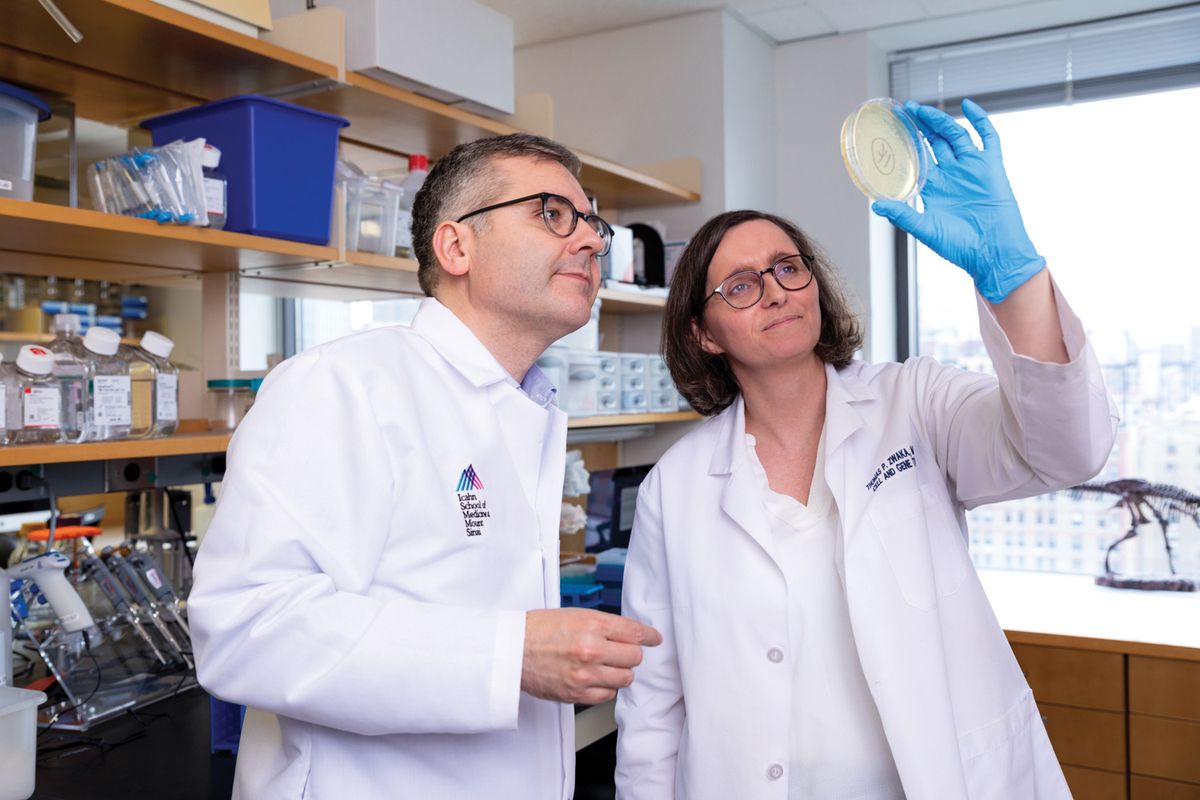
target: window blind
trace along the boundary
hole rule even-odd
[[[1014,35],[894,53],[890,58],[891,96],[941,106],[957,114],[962,97],[970,97],[992,112],[1066,103],[1200,84],[1200,3],[1170,9]]]

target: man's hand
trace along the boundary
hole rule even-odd
[[[630,685],[633,680],[632,668],[641,663],[642,655],[641,646],[658,646],[663,638],[654,628],[624,617],[592,610],[566,608],[527,611],[521,690],[539,698],[568,703],[596,704],[615,698],[616,690]]]

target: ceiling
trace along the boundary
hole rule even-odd
[[[516,47],[606,31],[723,7],[777,43],[866,30],[878,32],[887,49],[899,49],[1044,27],[1180,4],[1181,0],[907,0],[732,0],[726,3],[709,0],[480,0],[483,4],[513,19]]]

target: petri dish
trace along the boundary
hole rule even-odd
[[[873,199],[910,200],[923,186],[932,161],[929,147],[914,118],[901,104],[890,98],[876,98],[864,102],[845,119],[841,133],[841,150],[844,162],[853,182],[864,194]]]

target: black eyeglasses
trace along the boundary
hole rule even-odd
[[[505,207],[535,200],[541,200],[541,216],[549,232],[558,237],[567,238],[573,234],[580,219],[584,220],[595,234],[603,241],[603,248],[595,254],[598,258],[608,254],[611,246],[613,230],[609,224],[597,214],[579,212],[570,200],[559,195],[543,192],[491,205],[470,212],[455,220],[460,223],[473,216]]]
[[[797,291],[805,289],[812,281],[813,277],[809,256],[798,253],[777,259],[772,265],[760,271],[748,270],[735,273],[724,280],[703,301],[702,306],[715,295],[720,295],[725,302],[735,309],[744,309],[752,307],[761,300],[765,287],[765,274],[771,273],[780,287],[787,291]]]

